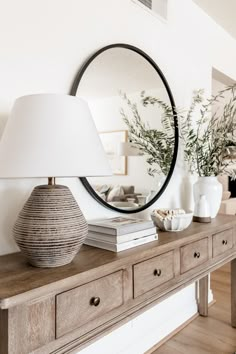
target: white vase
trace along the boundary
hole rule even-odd
[[[151,190],[147,196],[146,199],[146,203],[150,201],[156,196],[157,192],[156,190]]]
[[[202,195],[205,195],[210,209],[210,214],[211,218],[215,218],[219,210],[221,202],[222,196],[222,186],[221,184],[215,176],[210,176],[212,177],[199,177],[198,181],[193,185],[194,199],[195,203],[197,203]]]
[[[157,189],[156,194],[161,189],[166,179],[166,175],[162,174],[158,175],[156,179],[157,183],[156,186],[157,184]]]

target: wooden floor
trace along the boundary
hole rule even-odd
[[[200,316],[195,319],[187,326],[158,349],[154,350],[152,354],[206,354],[204,353],[219,354],[234,353],[236,350],[236,329],[233,329],[230,324],[230,266],[227,265],[216,271],[211,274],[211,286],[216,303],[209,308],[209,317],[205,318]]]

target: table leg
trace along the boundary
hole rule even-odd
[[[235,259],[231,261],[231,323],[232,327],[236,328],[236,259]]]
[[[199,296],[198,311],[201,316],[208,316],[208,275],[199,280]]]

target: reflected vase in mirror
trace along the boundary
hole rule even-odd
[[[79,71],[73,84],[70,94],[78,96],[87,101],[113,172],[113,176],[109,177],[87,178],[81,178],[82,182],[86,188],[96,200],[108,208],[125,213],[132,213],[144,210],[156,201],[164,191],[171,177],[175,164],[178,146],[178,131],[173,96],[164,75],[156,64],[146,53],[135,47],[124,44],[114,44],[101,49],[91,56]],[[161,104],[152,104],[149,97],[159,97]],[[168,116],[161,103],[171,108]]]

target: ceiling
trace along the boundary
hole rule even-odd
[[[235,18],[236,10],[236,0],[192,0],[199,6],[211,17],[228,32],[234,37],[236,38],[236,22]]]

